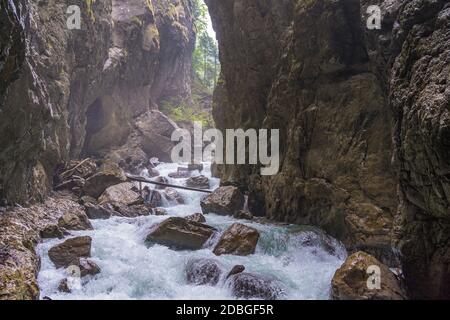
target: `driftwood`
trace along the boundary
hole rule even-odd
[[[80,162],[72,168],[69,169],[65,171],[60,174],[59,173],[60,179],[60,180],[64,180],[72,175],[74,171],[80,167],[86,162],[89,160],[90,160],[90,158],[86,158]]]

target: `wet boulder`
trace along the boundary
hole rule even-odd
[[[101,270],[99,266],[97,264],[90,260],[85,258],[80,258],[78,261],[78,265],[80,269],[80,273],[81,277],[84,277],[90,275],[95,275],[101,272]]]
[[[252,299],[275,300],[282,298],[285,294],[284,290],[281,284],[275,279],[265,276],[242,272],[232,276],[227,280],[234,296],[238,298]]]
[[[67,278],[64,278],[59,282],[58,289],[59,292],[67,293],[71,293],[71,288],[70,290],[69,282]]]
[[[244,256],[249,255],[254,253],[260,236],[258,231],[255,229],[239,223],[235,223],[224,231],[213,251],[215,255],[230,254]]]
[[[188,261],[186,268],[186,272],[187,282],[192,284],[199,285],[216,285],[219,281],[222,271],[218,262],[218,261],[211,259],[194,259]]]
[[[364,252],[360,251],[349,256],[344,263],[336,272],[332,280],[332,298],[335,300],[401,300],[406,299],[406,294],[394,273],[385,265],[372,256]],[[379,271],[379,275],[374,274]]]
[[[178,191],[173,188],[169,188],[169,187],[164,190],[164,194],[165,194],[167,200],[174,202],[176,202],[179,204],[183,204],[185,203],[184,199]]]
[[[168,214],[166,209],[162,208],[155,208],[154,210],[153,208],[152,214],[156,216],[164,216]]]
[[[124,182],[126,183],[121,183],[107,188],[104,193],[100,196],[99,201],[100,205],[108,203],[113,204],[129,205],[136,204],[143,201],[139,193],[134,190],[136,190],[134,184],[129,182]]]
[[[99,219],[108,219],[113,215],[114,211],[113,209],[106,204],[107,205],[99,205],[91,203],[86,203],[85,206],[86,215],[87,215],[89,219],[94,219],[92,220]]]
[[[239,189],[233,186],[226,186],[224,187],[219,187],[212,193],[206,197],[201,201],[201,207],[204,214],[215,213],[221,215],[233,215],[237,211],[243,208],[245,199],[243,194],[239,190]]]
[[[205,223],[206,221],[205,217],[200,213],[197,213],[184,217],[188,220],[201,223]]]
[[[127,179],[123,170],[117,165],[112,163],[109,163],[102,166],[99,171],[87,179],[83,188],[83,193],[94,198],[97,198],[101,196],[105,190],[109,187],[126,181]]]
[[[194,188],[203,189],[209,189],[210,187],[210,182],[208,177],[201,175],[200,176],[190,177],[186,182],[186,186]]]
[[[240,211],[236,211],[233,215],[234,218],[237,219],[248,220],[252,220],[253,218],[253,216],[251,212],[247,210],[238,210]]]
[[[145,204],[133,205],[130,206],[113,204],[113,207],[115,211],[114,215],[120,216],[122,217],[133,218],[141,216],[147,216],[151,214],[153,206],[149,204]]]
[[[59,218],[58,222],[58,226],[67,230],[73,230],[77,231],[82,230],[91,230],[94,228],[93,227],[86,213],[80,210],[80,211],[67,212],[62,216]]]
[[[157,169],[150,167],[146,170],[148,171],[148,175],[151,179],[152,178],[160,176],[160,172]]]
[[[226,279],[227,279],[232,276],[243,272],[245,271],[245,266],[241,265],[235,265],[230,271],[227,275]]]
[[[196,250],[201,249],[203,246],[214,233],[216,229],[208,225],[188,220],[184,218],[176,217],[172,217],[152,227],[152,228],[145,241],[156,243],[177,249]]]
[[[175,143],[171,139],[171,135],[175,130],[179,129],[175,122],[174,122],[158,110],[150,110],[138,118],[135,123],[138,132],[142,139],[141,145],[145,153],[149,155],[154,155],[160,160],[166,162],[171,162],[171,153]]]
[[[69,239],[60,244],[53,247],[48,251],[49,259],[54,263],[57,268],[66,267],[79,264],[79,258],[85,258],[90,257],[91,253],[91,247],[92,239],[87,236],[83,236]]]

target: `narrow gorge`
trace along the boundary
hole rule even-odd
[[[260,299],[265,300],[346,299],[450,299],[450,3],[446,0],[204,0],[0,0],[0,300],[133,299]],[[279,130],[279,171],[273,175],[261,175],[261,165],[215,163],[213,158],[174,164],[172,133],[181,130],[195,134],[194,123],[201,123],[205,129]],[[380,27],[369,27],[376,8],[380,9]],[[378,273],[381,286],[372,289],[367,279]]]

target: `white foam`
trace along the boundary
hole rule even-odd
[[[254,227],[260,231],[261,237],[255,254],[244,257],[229,255],[215,256],[209,248],[196,251],[175,251],[160,245],[148,246],[143,242],[151,226],[168,218],[161,216],[150,216],[131,219],[115,217],[108,220],[91,220],[95,230],[88,231],[72,232],[74,236],[87,235],[92,237],[92,260],[99,265],[102,270],[100,274],[83,279],[83,286],[69,294],[57,292],[58,282],[65,277],[64,269],[57,270],[47,256],[48,249],[63,240],[47,240],[38,246],[37,250],[42,259],[42,266],[38,278],[41,291],[41,297],[48,296],[54,299],[197,299],[201,300],[214,299],[233,299],[230,290],[221,282],[216,286],[195,286],[187,283],[184,268],[190,257],[218,259],[226,273],[236,264],[246,265],[246,271],[275,277],[282,282],[287,292],[286,299],[328,299],[331,279],[336,269],[342,264],[345,257],[345,250],[336,242],[334,246],[336,253],[332,255],[318,244],[301,245],[305,232],[292,232],[289,227],[266,225],[245,221],[241,222]],[[180,191],[187,204],[171,206],[167,210],[171,216],[184,216],[201,211],[200,201],[204,193]],[[207,223],[223,230],[237,220],[233,218],[210,214],[206,216]],[[166,176],[177,169],[178,164],[161,164],[157,168],[161,175]],[[186,179],[169,179],[170,183],[184,184]],[[205,164],[204,175],[211,177],[210,166]],[[212,188],[218,187],[219,179],[211,179]]]

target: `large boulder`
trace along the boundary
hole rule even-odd
[[[203,175],[199,175],[201,176],[190,177],[186,182],[186,186],[194,188],[205,189],[209,189],[210,187],[210,183],[209,178]]]
[[[113,215],[114,211],[108,204],[103,205],[99,205],[91,203],[86,203],[85,206],[86,215],[91,219],[108,219]]]
[[[367,253],[360,251],[349,256],[345,262],[336,272],[332,280],[332,298],[336,300],[401,300],[406,298],[406,295],[394,273],[392,273],[388,267]],[[377,275],[373,273],[375,268],[380,270],[379,279],[380,289],[376,288],[376,279]]]
[[[179,128],[174,122],[162,113],[156,110],[152,110],[147,112],[136,120],[136,126],[137,129],[142,136],[142,148],[146,154],[155,156],[164,162],[171,162],[171,152],[175,144],[171,140],[172,133]]]
[[[87,179],[83,188],[84,194],[92,197],[97,198],[109,187],[126,181],[127,179],[122,169],[118,165],[111,163],[102,166],[99,171]]]
[[[252,299],[275,300],[281,298],[285,294],[284,290],[282,286],[277,280],[267,277],[244,272],[233,275],[227,280],[231,288],[233,295],[239,298]]]
[[[186,272],[187,282],[198,285],[216,285],[218,282],[222,273],[222,271],[218,262],[218,261],[211,259],[194,259],[188,261],[186,268]]]
[[[71,212],[68,212],[61,216],[59,220],[58,221],[58,226],[67,230],[77,230],[75,231],[84,230],[90,230],[94,229],[88,217],[85,212],[81,211],[75,211]]]
[[[134,218],[140,216],[147,216],[151,214],[153,206],[149,204],[140,204],[138,205],[133,205],[129,206],[123,205],[113,205],[113,206],[115,210],[114,215],[130,218]]]
[[[100,205],[108,203],[113,204],[130,205],[138,203],[143,201],[139,193],[135,191],[134,184],[130,182],[121,183],[113,186],[108,187],[100,197],[99,202]]]
[[[49,259],[54,263],[57,268],[66,267],[73,265],[79,265],[79,258],[85,258],[90,257],[91,253],[91,245],[92,239],[87,236],[83,236],[69,239],[64,242],[53,247],[48,251]]]
[[[157,243],[178,249],[197,250],[202,248],[207,241],[214,233],[216,229],[210,226],[178,217],[171,217],[152,228],[146,239],[146,241]]]
[[[243,256],[248,255],[254,253],[259,239],[259,232],[255,229],[239,223],[235,223],[224,231],[213,251],[215,255],[230,254],[239,255]]]
[[[201,207],[204,214],[215,213],[221,215],[233,215],[237,211],[242,209],[244,205],[245,199],[243,194],[239,190],[239,189],[233,186],[223,186],[225,187],[220,187],[201,201]]]

